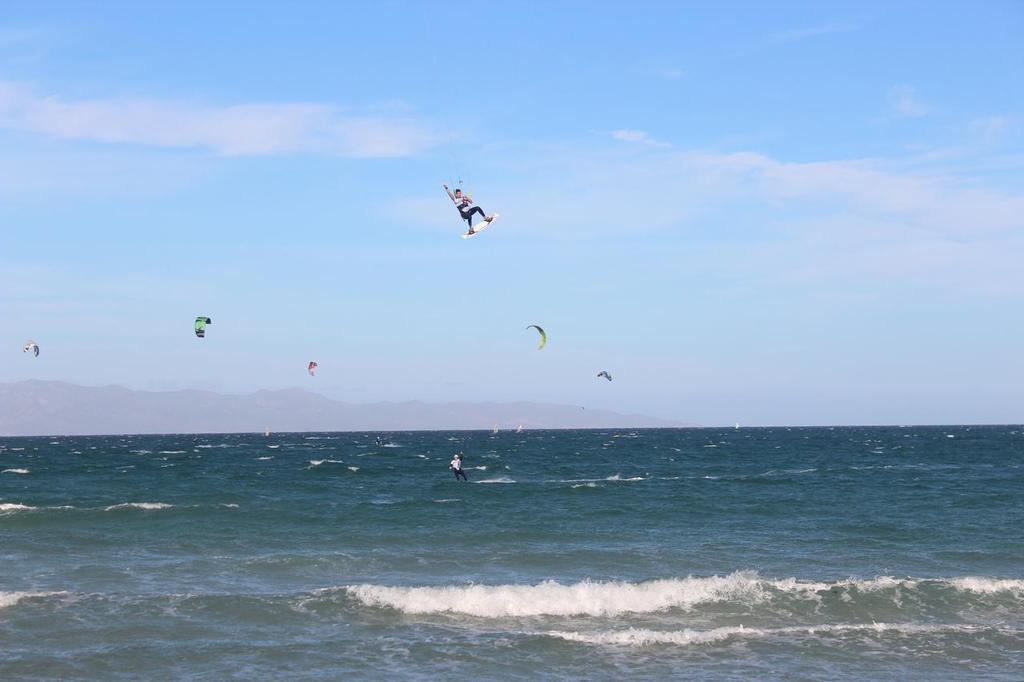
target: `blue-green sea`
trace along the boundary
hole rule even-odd
[[[271,434],[0,438],[0,679],[522,679],[831,679],[1022,679],[1024,672],[1024,428],[1010,426],[963,427],[801,428]],[[456,482],[447,462],[463,450],[469,483]]]

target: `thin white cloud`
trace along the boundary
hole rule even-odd
[[[633,129],[617,129],[609,132],[609,135],[614,139],[619,141],[640,144],[655,147],[666,147],[671,145],[654,139],[645,131]]]
[[[303,103],[281,104],[246,104],[220,107],[193,103],[171,102],[153,99],[119,98],[68,101],[55,96],[41,96],[24,84],[0,82],[0,129],[29,132],[65,139],[170,147],[199,148],[223,155],[254,156],[295,153],[318,153],[357,157],[391,157],[412,155],[440,141],[440,136],[410,117],[358,115],[332,105]]]
[[[773,34],[768,38],[768,42],[772,44],[779,44],[802,40],[819,36],[833,34],[851,32],[860,29],[856,25],[836,23],[793,29]]]
[[[919,95],[913,87],[906,85],[899,85],[891,87],[887,94],[887,98],[890,105],[895,114],[902,117],[911,118],[923,117],[929,113],[930,109],[926,103],[922,101]]]
[[[897,221],[920,230],[959,239],[967,239],[1006,230],[1024,228],[1024,197],[975,186],[967,181],[945,175],[894,172],[875,162],[852,160],[794,163],[782,162],[760,154],[741,153],[737,154],[705,154],[689,155],[689,161],[697,168],[723,175],[748,191],[774,202],[829,202],[834,212],[868,214]]]
[[[1024,272],[1016,265],[1024,237],[1024,196],[943,169],[902,168],[898,162],[841,159],[812,162],[789,162],[756,152],[719,153],[646,146],[641,131],[628,131],[616,137],[635,143],[583,150],[567,147],[502,160],[515,166],[517,176],[487,190],[485,208],[502,212],[506,232],[568,240],[620,234],[643,240],[675,230],[687,233],[687,254],[706,253],[712,260],[726,242],[738,281],[779,281],[801,275],[800,285],[850,283],[871,287],[880,282],[927,287],[955,295],[966,292],[1024,297]],[[552,227],[551,196],[557,197],[557,230]]]
[[[681,79],[686,75],[686,71],[679,67],[668,66],[659,68],[656,70],[656,74],[668,80],[677,80]]]
[[[981,137],[984,142],[989,143],[993,142],[1000,137],[1011,127],[1012,119],[1007,116],[990,116],[972,120],[969,125],[972,132]]]

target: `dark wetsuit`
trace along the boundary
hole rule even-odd
[[[482,220],[487,218],[484,212],[479,206],[475,206],[465,212],[460,209],[460,214],[463,219],[466,220],[470,227],[472,227],[472,217],[478,213],[481,217]]]
[[[464,196],[460,198],[456,198],[456,206],[460,213],[460,216],[469,224],[469,229],[473,229],[472,220],[474,215],[479,214],[482,220],[486,220],[486,213],[478,206],[474,206],[469,198]]]
[[[457,482],[461,476],[461,480],[469,482],[466,475],[462,468],[461,460],[453,460],[449,467],[453,470]]]

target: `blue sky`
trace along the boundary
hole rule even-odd
[[[279,3],[10,3],[0,15],[0,339],[0,381],[39,378],[150,389],[206,388],[226,392],[301,386],[344,400],[534,400],[647,413],[703,425],[1006,422],[1024,419],[1024,170],[1024,6],[1020,3],[583,3]],[[461,177],[485,210],[503,215],[490,231],[468,242],[440,184]],[[199,313],[214,319],[205,340],[194,339],[190,325]],[[537,353],[530,323],[548,328],[549,348]],[[39,342],[43,354],[34,360],[18,350],[27,337]],[[321,364],[317,378],[304,374],[311,358]],[[604,368],[616,378],[610,384],[594,376]]]

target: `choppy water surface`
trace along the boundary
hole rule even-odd
[[[322,434],[0,438],[0,678],[239,678],[265,677],[607,679],[624,676],[756,679],[972,678],[1019,680],[1024,666],[1024,431],[1016,427],[885,428],[395,433],[382,448],[371,434]],[[456,483],[446,468],[451,453],[464,448],[470,483]]]

